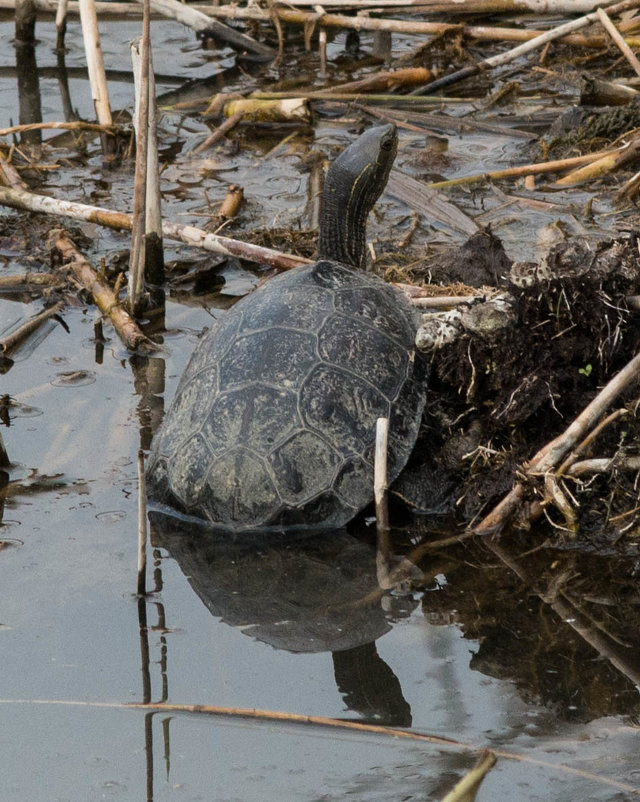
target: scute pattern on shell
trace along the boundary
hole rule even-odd
[[[172,405],[154,439],[147,472],[151,495],[158,500],[229,530],[298,526],[342,526],[371,500],[376,418],[390,416],[389,478],[391,482],[405,465],[417,437],[427,385],[414,360],[415,325],[411,308],[400,293],[376,277],[326,260],[276,277],[234,306],[198,344],[181,380]]]

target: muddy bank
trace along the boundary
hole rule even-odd
[[[568,427],[607,382],[631,360],[640,348],[639,314],[636,296],[640,293],[637,236],[594,242],[575,238],[554,246],[540,263],[510,263],[497,237],[485,230],[460,248],[425,261],[420,270],[457,286],[464,276],[484,293],[454,311],[426,314],[417,342],[431,366],[430,399],[420,440],[410,464],[409,475],[398,487],[398,493],[426,509],[451,512],[466,526],[479,518],[507,492],[530,457]],[[563,465],[563,491],[570,507],[558,509],[545,490],[544,477],[527,480],[526,502],[518,524],[526,526],[543,515],[550,525],[548,534],[562,540],[579,532],[587,538],[634,540],[638,535],[638,454],[640,450],[640,417],[637,382],[617,399],[614,418],[573,456],[573,465]],[[542,502],[532,514],[531,503]]]

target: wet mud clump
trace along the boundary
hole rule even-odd
[[[494,282],[501,285],[492,298],[476,298],[466,308],[426,315],[417,342],[431,364],[430,399],[421,437],[399,495],[420,507],[453,511],[465,525],[474,521],[505,496],[521,473],[518,469],[551,440],[565,430],[610,379],[627,364],[640,349],[640,317],[635,296],[640,292],[637,237],[593,243],[576,239],[554,246],[540,264],[515,263]],[[579,460],[601,459],[596,467],[562,477],[576,517],[570,525],[544,500],[543,479],[529,480],[528,501],[541,501],[538,517],[545,514],[557,534],[564,535],[568,529],[591,533],[638,533],[639,468],[633,468],[640,452],[640,406],[637,382],[611,407],[618,417],[580,450]],[[450,275],[457,280],[457,264]],[[603,457],[614,461],[603,466]]]

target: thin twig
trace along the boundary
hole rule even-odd
[[[427,742],[441,747],[470,752],[481,751],[479,746],[440,736],[403,729],[325,717],[256,709],[229,708],[206,705],[194,705],[171,703],[130,703],[43,699],[0,699],[0,705],[31,705],[81,707],[96,709],[111,709],[166,713],[183,713],[276,722],[344,730],[366,734],[377,734],[402,740]],[[608,786],[639,797],[640,789],[618,780],[573,767],[499,749],[491,750],[496,757],[516,761],[525,765],[537,766]]]

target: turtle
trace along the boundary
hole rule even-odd
[[[370,211],[385,187],[397,149],[397,130],[391,124],[370,128],[340,154],[330,166],[323,189],[317,261],[277,275],[233,306],[201,339],[188,362],[171,405],[152,442],[147,467],[149,498],[182,514],[204,520],[214,528],[237,532],[343,527],[373,498],[373,472],[376,419],[389,417],[388,481],[393,481],[404,467],[417,438],[426,397],[426,370],[415,349],[416,313],[402,292],[366,270],[366,222]]]

